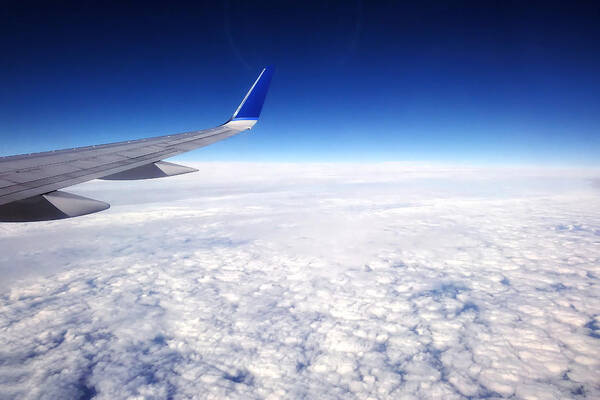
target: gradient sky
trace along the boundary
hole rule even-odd
[[[184,160],[305,161],[426,161],[462,163],[585,165],[600,165],[600,3],[531,3],[527,6],[502,4],[421,2],[418,7],[387,2],[322,2],[291,4],[237,1],[180,6],[139,4],[104,6],[89,1],[56,7],[16,1],[0,9],[0,155],[6,155],[102,143],[211,127],[224,122],[233,112],[263,65],[274,64],[277,68],[260,123],[253,132],[179,157]]]

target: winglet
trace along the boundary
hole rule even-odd
[[[262,71],[229,121],[247,120],[251,120],[255,121],[259,118],[274,71],[273,66],[267,66]]]

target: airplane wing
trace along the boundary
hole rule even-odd
[[[5,157],[0,157],[0,222],[23,222],[61,219],[93,213],[109,208],[109,204],[58,190],[63,188],[94,179],[123,180],[148,179],[182,174],[198,170],[162,161],[167,158],[220,141],[252,128],[259,118],[273,73],[273,67],[266,67],[262,71],[231,118],[225,123],[215,128],[137,140],[38,153]]]

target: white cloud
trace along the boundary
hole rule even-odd
[[[209,163],[195,166],[202,172],[166,180],[138,182],[93,182],[76,188],[78,193],[111,202],[114,207],[103,213],[60,222],[0,225],[0,271],[4,274],[0,298],[0,398],[324,398],[463,398],[467,397],[590,398],[600,397],[600,196],[591,183],[599,171],[449,167],[405,164],[328,165],[238,164]]]

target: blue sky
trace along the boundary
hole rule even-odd
[[[185,160],[304,161],[426,161],[459,163],[597,165],[600,151],[600,40],[600,6],[589,3],[542,3],[523,6],[486,5],[464,2],[445,5],[434,1],[413,7],[385,2],[318,2],[299,5],[233,1],[220,4],[197,4],[193,6],[139,5],[97,7],[93,2],[44,9],[23,2],[5,8],[0,15],[1,84],[0,101],[0,154],[7,155],[130,139],[211,127],[227,120],[264,64],[274,64],[277,69],[260,123],[253,132],[179,157]]]

